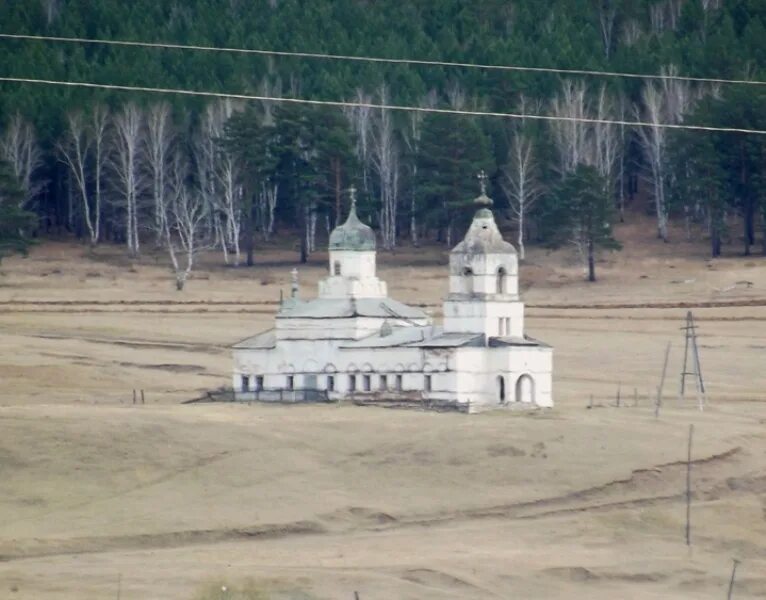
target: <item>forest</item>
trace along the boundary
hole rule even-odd
[[[766,131],[766,3],[761,0],[435,0],[164,0],[19,0],[0,3],[1,33],[463,63],[435,65],[0,38],[0,76],[344,102],[342,107],[17,83],[0,83],[0,254],[24,250],[32,240],[69,234],[89,244],[122,244],[132,257],[146,248],[166,248],[181,290],[200,251],[216,249],[228,265],[252,265],[261,242],[291,239],[304,262],[348,210],[350,186],[358,188],[360,215],[377,230],[381,247],[390,251],[400,244],[455,243],[471,215],[480,171],[487,173],[496,216],[524,258],[525,244],[574,245],[595,280],[594,257],[600,248],[619,248],[611,226],[639,211],[652,215],[656,236],[668,240],[671,222],[690,239],[706,239],[713,258],[724,253],[766,253],[766,136],[761,133],[684,130],[651,125],[689,125]],[[663,77],[620,77],[469,67],[466,63],[656,75]],[[516,114],[513,118],[405,111],[368,105]],[[562,119],[541,122],[537,114]]]

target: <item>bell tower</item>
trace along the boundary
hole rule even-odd
[[[356,189],[352,186],[349,191],[351,198],[351,206],[347,220],[332,231],[329,241],[329,276],[319,282],[319,298],[381,298],[387,295],[386,283],[376,277],[376,240],[374,231],[359,220],[356,210]]]
[[[473,202],[479,207],[465,237],[450,253],[450,269],[449,294],[443,306],[445,332],[482,333],[487,337],[524,338],[524,307],[518,295],[518,255],[513,245],[503,239],[490,208],[494,202],[486,195],[486,176],[482,170],[479,176],[482,194]]]

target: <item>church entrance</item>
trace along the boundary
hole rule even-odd
[[[502,405],[506,402],[506,398],[505,379],[502,375],[497,377],[498,395],[499,401]]]
[[[528,374],[524,374],[517,380],[515,392],[516,402],[527,403],[531,404],[535,402],[535,383],[532,377]]]

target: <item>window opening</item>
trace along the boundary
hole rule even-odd
[[[368,392],[371,391],[371,376],[369,375],[364,375],[363,378],[363,387],[364,391]]]
[[[499,294],[506,294],[506,271],[503,267],[499,267],[497,274],[497,281],[496,283],[497,287],[496,292]]]
[[[256,376],[256,390],[258,391],[263,390],[264,386],[264,377],[262,376]]]
[[[403,376],[401,375],[396,375],[396,390],[398,391],[402,391],[403,389]]]
[[[244,392],[250,391],[249,376],[245,375],[241,375],[241,390]]]
[[[356,376],[354,375],[349,375],[349,391],[353,392],[356,391]]]
[[[379,386],[381,391],[385,391],[389,388],[388,387],[387,375],[383,374],[384,375],[380,375],[380,384]]]
[[[341,266],[341,262],[339,261],[334,261],[333,268],[333,274],[336,276],[340,276],[342,272]]]
[[[334,376],[330,375],[327,378],[327,390],[330,391],[334,391],[335,389],[335,380]]]
[[[294,390],[295,380],[294,376],[290,375],[287,378],[287,389],[290,390]]]
[[[425,391],[428,392],[432,391],[432,376],[430,375],[426,375],[424,384],[425,383],[424,388],[425,386]]]

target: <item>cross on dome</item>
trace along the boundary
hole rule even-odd
[[[483,168],[476,176],[479,181],[481,190],[481,194],[474,200],[474,204],[481,207],[489,207],[493,205],[492,199],[487,196],[487,183],[488,177]]]
[[[352,209],[356,209],[356,201],[357,203],[356,194],[357,190],[355,186],[352,184],[349,189],[348,191],[350,195]]]
[[[479,180],[481,189],[481,195],[486,197],[486,191],[487,187],[486,185],[488,177],[483,169],[477,174],[477,179]]]

